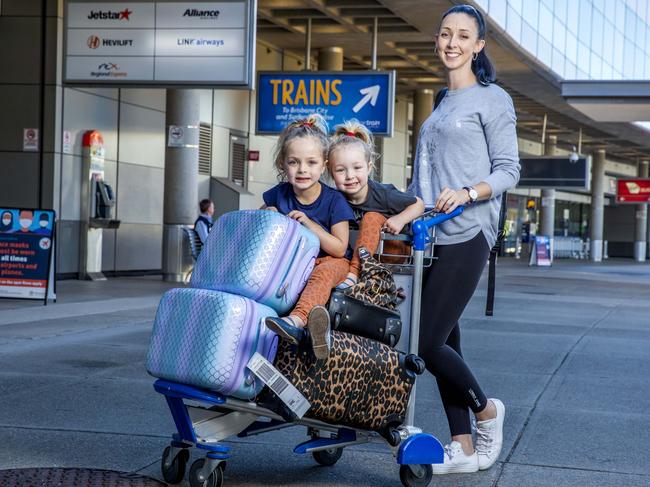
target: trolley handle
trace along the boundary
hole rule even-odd
[[[430,228],[453,218],[461,214],[464,210],[466,206],[460,205],[449,214],[443,213],[439,213],[429,219],[416,221],[412,223],[414,250],[424,250],[426,245],[430,241],[429,232]]]

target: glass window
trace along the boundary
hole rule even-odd
[[[551,66],[552,48],[551,44],[545,39],[540,35],[538,37],[538,44],[537,57],[541,62],[547,66]]]
[[[579,6],[579,3],[574,0],[568,3],[566,22],[569,31],[576,35],[578,34]]]
[[[550,10],[552,10],[554,5],[554,1],[552,0],[541,0],[542,4],[546,5],[549,9]]]
[[[510,7],[514,9],[517,13],[522,14],[522,0],[508,0],[508,3]]]
[[[592,33],[591,46],[592,50],[596,51],[600,55],[602,55],[603,49],[603,44],[604,22],[603,15],[598,11],[594,11],[592,23]]]
[[[612,66],[608,63],[604,62],[603,65],[602,75],[602,79],[610,80],[613,79],[613,71]]]
[[[630,40],[626,39],[625,44],[623,55],[624,55],[623,74],[626,79],[631,79],[634,75],[634,46]]]
[[[614,26],[609,20],[605,20],[605,26],[603,40],[603,57],[604,61],[610,64],[613,64],[614,48]]]
[[[609,0],[605,2],[605,18],[611,21],[611,22],[615,22],[616,8],[616,1],[614,0]]]
[[[548,41],[552,41],[553,29],[553,17],[551,11],[544,5],[540,5],[539,12],[539,20],[538,33],[545,37]]]
[[[482,8],[485,12],[489,12],[488,6],[489,2],[489,0],[476,0],[477,5]]]
[[[588,0],[581,0],[580,2],[579,25],[578,38],[584,42],[590,43],[591,39],[591,21],[592,7]]]
[[[507,17],[507,32],[519,43],[521,43],[521,18],[519,14],[515,10],[508,6]]]
[[[552,55],[552,61],[551,66],[552,70],[561,76],[564,76],[564,68],[565,58],[563,54],[557,48],[553,48]]]
[[[635,54],[634,65],[635,63],[634,70],[634,79],[642,79],[644,72],[644,57],[643,52],[640,48],[636,48]]]
[[[586,72],[579,69],[578,70],[576,78],[577,79],[588,79],[590,78],[588,74]]]
[[[490,6],[489,13],[492,18],[502,27],[506,25],[506,0],[490,0]]]
[[[578,68],[583,71],[590,72],[589,66],[590,54],[590,50],[582,41],[578,41]]]
[[[650,79],[650,55],[646,55],[645,61],[645,65],[644,69],[645,73],[645,79]]]
[[[569,60],[574,63],[577,62],[577,39],[572,33],[568,33],[566,37],[566,55]]]
[[[614,69],[622,73],[623,73],[624,58],[623,53],[624,53],[625,43],[624,38],[622,33],[618,31],[615,32],[614,51]]]
[[[567,6],[568,0],[555,0],[553,9],[555,16],[565,21],[567,13]]]
[[[521,45],[527,50],[534,55],[538,54],[537,53],[537,32],[529,23],[524,20],[522,23],[522,28]]]
[[[604,10],[604,0],[593,0],[594,7],[600,11],[603,12]]]
[[[626,8],[625,19],[625,26],[624,35],[628,38],[633,40],[635,39],[636,21],[634,14],[630,8]]]
[[[636,43],[638,47],[642,48],[646,47],[645,42],[645,37],[646,31],[644,23],[641,19],[640,17],[637,18],[636,35]]]
[[[566,27],[561,23],[556,16],[554,23],[553,46],[558,49],[564,51],[565,47],[566,37]]]
[[[625,6],[623,0],[617,0],[616,5],[616,27],[619,31],[623,32],[625,29]]]
[[[523,12],[522,17],[527,20],[532,27],[537,31],[538,9],[538,0],[528,0],[523,3]]]
[[[602,75],[602,60],[595,52],[591,52],[591,56],[590,73],[593,79],[601,79]]]
[[[577,75],[577,66],[573,63],[567,60],[565,64],[565,79],[575,79]]]

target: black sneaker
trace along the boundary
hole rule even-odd
[[[311,339],[313,351],[317,359],[322,360],[326,360],[329,356],[331,346],[330,323],[330,317],[326,308],[322,306],[316,306],[310,311],[307,322],[307,326]]]

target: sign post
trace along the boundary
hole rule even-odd
[[[542,235],[536,235],[533,244],[533,248],[530,255],[529,266],[537,265],[538,266],[551,266],[552,262],[550,237]]]
[[[317,113],[324,117],[331,129],[336,125],[355,117],[377,136],[393,136],[393,111],[395,100],[395,76],[393,71],[371,71],[347,72],[302,72],[298,73],[278,72],[262,72],[258,74],[256,134],[271,135],[280,133],[291,121]]]
[[[639,204],[650,203],[650,179],[618,179],[617,182],[616,203],[626,203]]]
[[[0,208],[0,297],[4,298],[45,300],[43,304],[47,304],[47,299],[57,299],[54,290],[54,264],[53,259],[55,212],[50,210],[27,209],[21,208]]]

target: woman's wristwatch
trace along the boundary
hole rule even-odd
[[[462,188],[467,191],[470,199],[469,203],[474,203],[477,201],[478,197],[478,193],[473,187],[469,186],[466,186]]]

